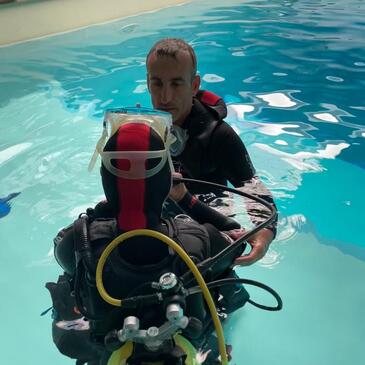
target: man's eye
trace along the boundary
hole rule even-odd
[[[183,84],[183,82],[181,81],[174,81],[173,83],[172,81],[172,86],[176,87],[184,85]]]
[[[162,86],[162,83],[160,81],[154,80],[156,81],[151,81],[151,85],[153,86],[157,86],[158,87]]]

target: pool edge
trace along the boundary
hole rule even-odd
[[[104,23],[145,12],[155,11],[161,8],[184,4],[193,0],[152,0],[154,1],[144,0],[136,1],[125,4],[119,0],[109,0],[103,8],[98,0],[79,0],[75,2],[72,0],[50,0],[46,1],[7,5],[0,9],[0,46],[6,46],[52,35],[67,32],[97,24]]]

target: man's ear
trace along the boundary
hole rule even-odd
[[[201,80],[199,75],[195,75],[192,83],[192,92],[193,96],[196,96],[197,92],[199,91],[200,85]]]

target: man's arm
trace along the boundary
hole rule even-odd
[[[169,197],[177,203],[181,209],[199,223],[202,224],[209,223],[219,230],[223,231],[236,229],[240,229],[240,224],[232,218],[226,216],[202,202],[190,193],[186,187],[184,183],[178,183],[174,184],[170,191]],[[174,178],[180,178],[183,176],[179,173],[173,173]]]
[[[206,228],[209,235],[211,250],[211,256],[214,257],[219,253],[232,244],[232,240],[223,233],[219,231],[213,226],[209,224],[204,224],[205,228]],[[215,265],[214,264],[213,271],[211,272],[213,279],[225,272],[233,265],[236,264],[236,260],[240,258],[240,256],[244,250],[246,246],[244,242],[243,244],[235,248]]]
[[[241,266],[246,266],[250,265],[264,257],[268,249],[269,245],[273,239],[274,235],[271,229],[264,228],[258,232],[252,237],[250,238],[248,242],[251,247],[251,249],[249,253],[245,255],[239,257],[235,259],[234,264]],[[234,240],[238,239],[247,232],[243,229],[240,230],[234,230],[226,232],[225,233]]]
[[[215,158],[222,174],[237,188],[252,195],[259,197],[265,200],[269,203],[275,206],[271,192],[265,186],[258,176],[255,176],[255,171],[249,155],[241,139],[227,123],[223,122],[215,132],[212,144],[213,158]],[[236,260],[236,263],[240,265],[249,265],[261,259],[266,253],[271,242],[275,238],[276,232],[277,219],[272,224],[265,229],[259,231],[255,236],[250,239],[251,250],[249,254]],[[245,198],[245,202],[247,211],[253,224],[257,225],[269,218],[271,212],[261,204],[249,199]]]
[[[211,156],[211,160],[214,161],[217,168],[217,173],[229,181],[235,186],[242,186],[242,182],[249,180],[254,177],[256,172],[248,152],[243,142],[233,129],[233,128],[223,121],[215,130],[210,143],[209,154]]]

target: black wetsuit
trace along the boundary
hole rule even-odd
[[[60,352],[67,356],[96,365],[105,365],[110,354],[103,346],[104,337],[112,329],[121,329],[125,316],[134,315],[140,318],[142,328],[154,325],[160,326],[165,320],[160,308],[155,306],[134,310],[118,310],[103,301],[97,292],[94,284],[87,285],[84,278],[78,288],[83,299],[83,307],[89,311],[91,316],[100,316],[98,320],[89,319],[90,329],[84,330],[77,329],[82,318],[74,312],[75,301],[72,293],[78,273],[77,262],[81,256],[77,249],[77,231],[75,223],[59,232],[55,240],[55,256],[59,264],[65,270],[65,275],[60,277],[58,283],[48,283],[47,287],[51,292],[54,309],[53,338]],[[104,285],[112,296],[119,298],[125,298],[131,295],[145,294],[145,283],[158,280],[162,273],[171,272],[180,275],[187,271],[187,267],[177,255],[170,252],[165,244],[146,236],[128,240],[111,257],[110,262],[104,269]],[[185,217],[163,222],[160,227],[160,231],[174,239],[196,263],[215,255],[230,244],[211,224],[201,225]],[[87,230],[94,262],[99,258],[104,248],[119,234],[115,219],[96,217],[94,211],[89,211],[90,217]],[[203,337],[209,334],[210,317],[207,313],[201,294],[196,294],[187,298],[185,315],[199,319],[206,329]],[[244,247],[240,247],[209,273],[209,279],[225,277],[234,259],[242,253]],[[202,338],[195,338],[195,344],[201,344]],[[134,290],[139,287],[143,288],[139,292]],[[190,334],[184,334],[188,339]],[[93,276],[82,274],[86,277]],[[76,326],[74,320],[78,321]]]
[[[181,154],[173,158],[175,169],[180,172],[184,177],[207,181],[225,185],[229,182],[235,187],[244,187],[245,192],[261,197],[270,203],[274,204],[272,195],[257,176],[249,155],[242,141],[233,129],[223,120],[227,114],[226,104],[221,98],[208,91],[200,91],[193,100],[193,108],[181,127],[187,130],[188,138],[185,148]],[[246,200],[247,211],[253,223],[257,224],[268,218],[270,212],[261,205],[251,200]],[[198,194],[214,193],[217,197],[221,196],[221,191],[195,184],[188,186],[190,192]],[[276,222],[269,227],[276,234]],[[209,198],[204,201],[209,202]]]
[[[199,93],[198,97],[194,98],[192,110],[182,126],[183,129],[186,129],[189,137],[184,150],[180,155],[173,158],[176,167],[181,163],[181,171],[187,177],[213,182],[224,185],[229,181],[235,186],[241,186],[244,181],[249,180],[255,175],[255,171],[247,151],[242,141],[232,128],[223,119],[226,115],[226,106],[221,98],[216,101],[217,105],[208,105],[199,100]],[[194,186],[192,193],[210,192],[210,189],[205,189],[201,186]],[[212,103],[216,100],[212,99]]]

